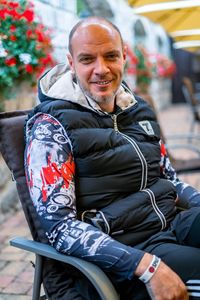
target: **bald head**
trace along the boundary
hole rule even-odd
[[[109,21],[103,18],[94,16],[91,16],[80,21],[73,27],[69,35],[69,39],[68,46],[70,54],[73,55],[73,37],[81,31],[88,27],[89,26],[94,26],[98,31],[98,27],[101,28],[108,29],[106,30],[110,31],[114,30],[119,36],[121,41],[122,48],[122,50],[124,46],[122,37],[120,31],[117,26],[112,23]]]
[[[126,57],[126,47],[123,47],[123,44],[119,30],[110,22],[102,18],[90,17],[79,22],[71,31],[69,39],[69,52],[67,56],[71,73],[76,82],[86,97],[93,99],[100,107],[103,111],[112,112],[115,104],[115,96],[121,83],[123,74]]]

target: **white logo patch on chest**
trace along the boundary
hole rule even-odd
[[[146,120],[138,122],[139,124],[145,132],[149,135],[154,135],[154,131],[150,122]]]

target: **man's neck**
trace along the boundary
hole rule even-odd
[[[98,103],[99,106],[103,112],[112,113],[115,111],[116,107],[116,103],[115,98],[112,102],[108,103]]]

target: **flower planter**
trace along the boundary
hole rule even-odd
[[[8,0],[4,1],[1,1],[0,10],[1,19],[0,34],[0,111],[7,111],[19,109],[30,109],[35,103],[35,96],[34,91],[31,86],[31,84],[36,84],[37,78],[48,68],[53,66],[55,62],[51,54],[53,50],[51,40],[50,30],[41,23],[39,21],[35,14],[33,4],[28,0],[19,0],[17,1]]]
[[[3,107],[3,109],[1,110],[7,111],[22,110],[31,109],[34,105],[35,107],[36,99],[36,88],[31,87],[29,83],[27,82],[22,82],[21,84],[15,87],[11,88],[9,99],[5,99],[1,98],[0,101]]]

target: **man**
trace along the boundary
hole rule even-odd
[[[189,298],[187,288],[191,283],[195,283],[189,292],[198,299],[200,292],[193,293],[200,281],[200,239],[197,229],[200,224],[200,208],[196,207],[180,213],[176,212],[176,189],[179,193],[179,197],[190,206],[200,205],[199,194],[193,189],[179,182],[165,154],[161,160],[159,127],[151,108],[141,99],[133,95],[122,81],[126,52],[119,30],[111,23],[101,18],[91,17],[78,23],[72,30],[69,37],[69,66],[59,65],[48,72],[41,78],[39,85],[39,96],[41,104],[35,108],[27,123],[26,136],[25,168],[31,196],[41,222],[51,245],[61,252],[81,257],[98,265],[107,273],[121,294],[121,299],[178,299],[185,300]],[[163,168],[160,174],[160,160]]]

